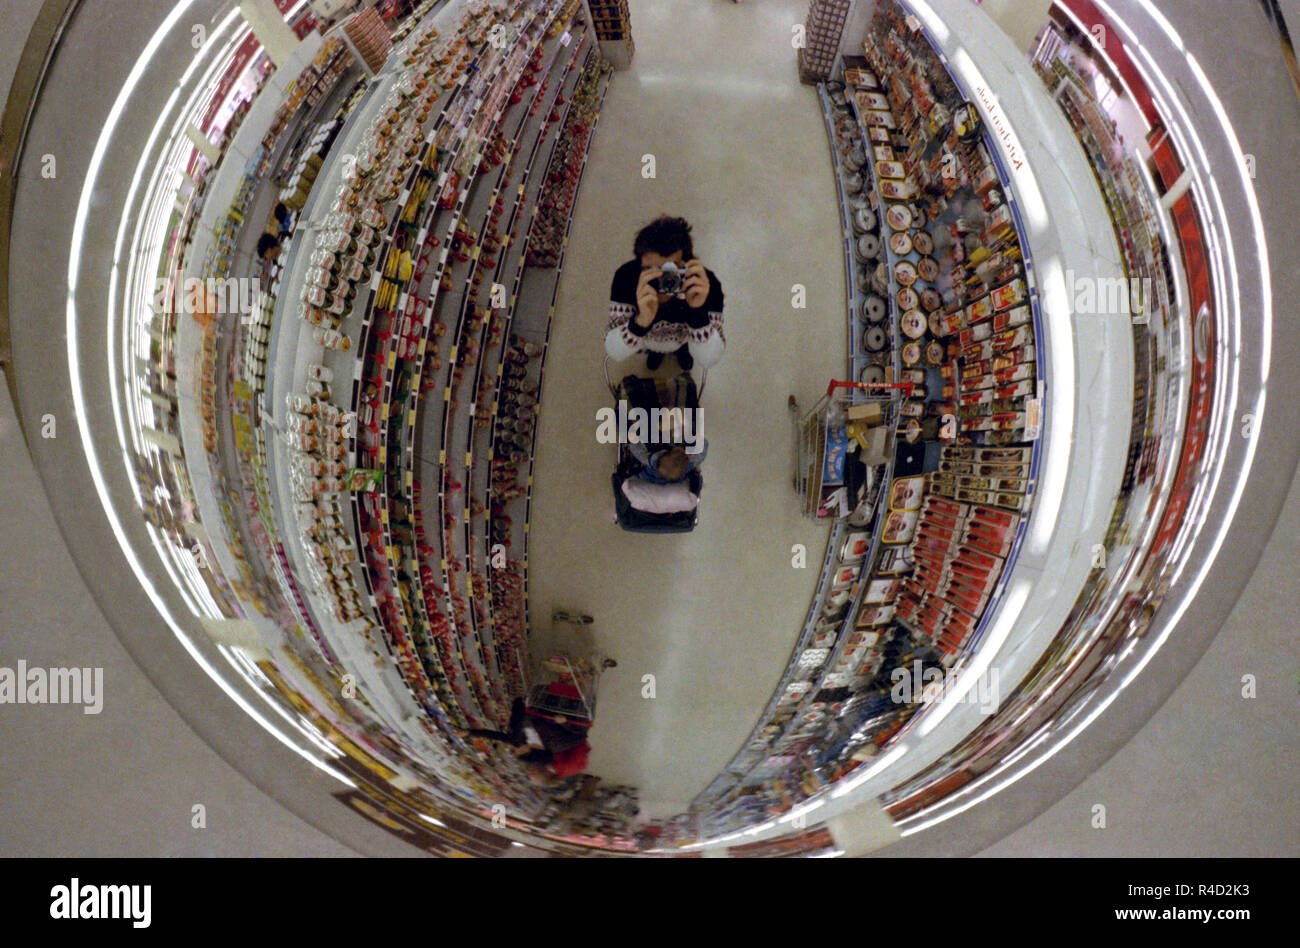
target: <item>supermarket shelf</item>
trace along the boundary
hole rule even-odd
[[[713,804],[709,833],[731,829],[737,819],[759,815],[776,802],[762,793],[750,800],[740,800],[735,793],[739,786],[756,782],[775,787],[789,768],[809,766],[800,753],[806,741],[818,737],[817,746],[832,753],[821,758],[822,765],[828,764],[844,746],[842,738],[849,724],[820,716],[803,723],[817,693],[827,685],[826,679],[845,652],[880,556],[880,531],[892,480],[892,464],[887,466],[872,518],[874,529],[870,548],[860,570],[852,600],[829,656],[812,677],[815,682],[799,699],[793,716],[780,728],[767,724],[789,680],[797,679],[795,658],[746,749],[692,805],[699,811]],[[867,159],[862,172],[876,198],[876,209],[889,279],[888,304],[893,378],[899,378],[900,316],[895,268],[904,258],[915,263],[920,256],[915,250],[902,258],[890,247],[884,213],[887,204],[880,192],[871,139],[852,88],[846,87],[846,100],[856,122]],[[1038,293],[1025,227],[1002,157],[986,130],[985,138],[1008,204],[1024,257],[1024,274],[1035,339],[1043,338]],[[1014,563],[1027,531],[1026,519],[1021,522],[1013,545],[972,633],[963,643],[963,657],[977,649],[1007,590]],[[846,241],[854,239],[843,182],[835,115],[825,87],[819,85],[818,92],[831,145]],[[851,246],[846,258],[851,308],[849,326],[857,326],[855,266]],[[885,741],[884,748],[901,738],[924,714],[894,713],[901,724]],[[859,726],[867,718],[879,718],[879,709],[869,696],[858,706]],[[1040,398],[1046,393],[1041,358],[1035,360],[1036,395]],[[1034,480],[1041,452],[1034,442],[1028,496],[1032,502]],[[856,376],[861,370],[856,334],[851,327],[849,342]],[[890,78],[872,63],[883,88],[888,89]],[[900,621],[896,635],[908,635],[908,626]],[[955,87],[968,99],[964,87],[954,78]],[[819,590],[814,602],[820,604],[824,590]],[[934,47],[945,67],[947,59]],[[960,668],[963,658],[957,657],[954,663]],[[796,655],[804,649],[805,636]]]
[[[525,181],[504,190],[502,194],[517,193],[504,228],[508,236],[500,249],[495,278],[510,272],[510,258],[514,257],[515,274],[508,305],[500,315],[499,343],[502,351],[497,355],[495,377],[483,378],[489,366],[488,353],[493,345],[482,344],[474,381],[474,401],[470,407],[469,457],[479,457],[480,463],[471,466],[464,481],[469,497],[481,496],[484,515],[494,518],[497,503],[491,496],[495,446],[495,422],[499,405],[505,355],[510,338],[515,303],[518,299],[518,285],[527,243],[527,230],[523,241],[518,240],[518,228],[522,220],[528,226],[535,215],[542,179],[533,169],[548,135],[558,133],[560,126],[547,120],[531,147],[526,164],[521,171]],[[505,578],[499,580],[492,564],[492,531],[489,527],[483,540],[482,555],[487,568],[481,573],[470,571],[475,579],[486,577],[489,594],[485,598],[490,622],[495,623],[492,600],[500,591]],[[544,108],[549,116],[559,95],[566,93],[571,97],[576,81],[574,66],[586,42],[585,35],[574,48],[560,80]],[[504,647],[494,641],[494,657],[501,667],[503,651],[508,650],[513,660],[505,663],[511,670],[510,682],[502,682],[510,691],[523,692],[518,643]],[[473,558],[476,543],[472,517],[467,527],[467,555]],[[490,402],[490,406],[484,419],[476,418]],[[509,564],[504,573],[511,573]]]
[[[358,302],[364,311],[361,342],[355,364],[359,370],[368,350],[370,331],[378,311],[374,296],[385,277],[390,256],[395,253],[394,239],[402,224],[400,209],[406,206],[411,190],[440,129],[446,128],[447,117],[453,108],[460,105],[458,94],[466,84],[458,84],[422,147],[400,196],[384,244],[386,251],[382,260],[377,262],[370,288]],[[388,432],[392,421],[393,391],[397,353],[394,348],[387,348],[381,367],[382,394],[377,407],[379,441],[373,466],[388,472]],[[385,486],[379,517],[388,585],[393,589],[400,589],[398,573],[401,563],[394,563],[396,548],[391,531],[391,493]],[[442,168],[437,187],[429,187],[430,208],[436,207],[448,169],[456,164],[469,134],[467,123],[453,133],[455,146],[451,159]],[[419,625],[428,630],[428,618],[418,615],[412,627],[402,629],[400,634],[408,634],[419,643]],[[412,598],[417,613],[423,608],[424,598],[417,567],[412,579],[417,591]],[[495,78],[495,69],[485,75],[482,71],[483,60],[481,55],[476,61],[478,68],[470,74],[488,84]],[[359,531],[363,522],[360,513],[366,503],[353,496],[353,504]],[[405,308],[406,293],[402,293],[391,312],[394,321]],[[359,380],[354,376],[352,410],[359,409]],[[509,57],[502,56],[495,67],[500,69]],[[481,99],[469,107],[472,112],[481,104]],[[463,208],[464,191],[457,212]],[[366,577],[372,596],[374,587]],[[454,221],[447,234],[454,233]],[[416,358],[424,354],[421,348]],[[466,90],[467,97],[474,94]]]
[[[1027,297],[1035,339],[1041,344],[1045,338],[1039,291],[1028,229],[1003,154],[990,129],[984,128],[982,138],[997,170],[1000,186],[1014,221],[1014,228],[1022,250]],[[998,614],[1015,572],[1015,566],[1029,528],[1029,518],[1024,516],[1012,546],[1004,561],[999,578],[973,632],[964,647],[964,657],[975,653],[983,642],[984,637]],[[974,101],[971,91],[953,69],[940,44],[924,23],[919,23],[921,33],[965,101]],[[1050,398],[1050,391],[1043,367],[1045,360],[1040,356],[1035,363],[1037,397],[1043,415],[1039,429],[1046,427]],[[1031,442],[1032,452],[1026,504],[1032,504],[1042,458],[1041,442],[1036,438]],[[899,740],[924,718],[929,706],[923,706],[919,712],[911,716],[904,725],[891,739],[891,743]]]
[[[458,630],[455,605],[458,594],[451,586],[451,569],[458,560],[453,530],[449,536],[447,482],[450,472],[449,459],[453,462],[461,455],[449,446],[450,433],[459,416],[460,401],[455,398],[456,363],[459,345],[455,344],[448,356],[445,371],[450,378],[443,390],[443,407],[440,434],[439,465],[445,465],[439,479],[438,524],[441,552],[442,595],[447,604],[447,618],[458,643],[458,663],[473,687],[466,694],[481,694],[491,668],[483,659],[481,642],[472,623],[467,630]],[[498,172],[498,182],[487,201],[476,176],[460,189],[447,231],[447,246],[443,247],[441,263],[433,278],[438,283],[449,273],[450,241],[465,222],[481,216],[485,219],[509,166]],[[458,341],[464,333],[469,312],[468,297],[469,273],[462,278],[457,280],[461,298],[459,304],[449,304],[459,312],[453,329],[449,327],[448,336]],[[513,89],[541,39],[539,35],[528,45],[515,78],[508,86]],[[417,418],[414,436],[408,446],[406,476],[410,480],[413,470],[413,444],[422,438]],[[440,314],[451,319],[440,307],[447,305],[447,294],[442,293],[430,308],[431,320]],[[469,666],[465,664],[467,649],[478,676],[467,675]],[[466,609],[472,605],[474,591],[471,584],[467,590]],[[506,109],[505,113],[526,112],[521,103]],[[492,128],[500,125],[503,112],[499,112],[493,117]],[[472,190],[475,198],[473,210],[466,210]],[[420,392],[423,384],[412,384],[412,394]],[[466,582],[472,584],[474,575],[467,569]],[[471,271],[476,266],[478,251],[476,246]],[[468,520],[470,514],[467,508],[461,515]],[[549,18],[541,22],[544,29],[550,22]],[[480,718],[489,719],[477,708]],[[475,703],[484,703],[480,697]]]
[[[447,561],[463,563],[467,597],[464,601],[470,627],[463,635],[474,647],[472,654],[478,671],[489,680],[500,679],[491,638],[490,615],[481,616],[476,613],[489,597],[485,596],[486,573],[475,567],[473,553],[473,472],[482,465],[474,463],[473,436],[474,419],[477,409],[478,376],[484,357],[486,320],[473,338],[478,350],[468,399],[458,398],[455,389],[447,400],[443,422],[443,448],[450,463],[452,474],[463,486],[465,502],[460,521],[461,531],[451,531],[452,550],[448,550]],[[472,252],[466,281],[477,269],[481,254],[481,243],[487,232],[487,210],[499,206],[509,192],[503,189],[504,179],[513,168],[513,155],[510,164],[502,167],[496,188],[481,199],[469,218],[484,218],[484,227]],[[465,292],[459,306],[458,338],[463,337],[471,312],[471,300]],[[457,436],[454,449],[447,446],[453,429]],[[464,368],[451,370],[461,373],[459,388],[465,385]],[[464,451],[460,450],[459,433],[464,430]],[[513,149],[519,146],[519,133],[512,140]]]
[[[888,276],[888,290],[886,298],[890,336],[892,379],[899,379],[901,370],[900,346],[902,341],[900,331],[900,313],[898,301],[899,285],[895,276],[897,264],[904,260],[916,263],[922,256],[914,250],[904,257],[896,254],[889,243],[889,226],[885,218],[886,202],[880,191],[880,182],[872,152],[872,142],[862,117],[861,110],[854,96],[847,95],[849,107],[858,125],[867,160],[864,168],[870,180],[871,192],[877,195],[876,209],[880,239]],[[856,324],[860,328],[865,328],[865,324]]]
[[[515,270],[509,293],[509,304],[504,316],[503,348],[513,336],[528,335],[544,346],[549,309],[545,310],[546,286],[538,287],[533,285],[537,280],[548,281],[558,279],[558,271],[537,270],[527,266],[526,259],[532,236],[532,224],[537,216],[538,201],[545,182],[544,172],[550,165],[552,151],[564,128],[569,110],[568,104],[559,122],[549,123],[536,143],[529,162],[530,171],[523,198],[517,208],[527,210],[511,219],[511,233],[516,234],[521,223],[525,228],[522,241],[512,242],[511,253],[517,249]],[[482,426],[489,431],[489,456],[494,458],[497,444],[496,416],[500,406],[503,362],[498,366],[493,395],[492,424]],[[563,86],[570,106],[582,70],[572,70],[581,49],[577,49]],[[544,148],[548,137],[553,137],[552,150],[546,152],[541,175],[531,172]],[[498,505],[491,492],[490,476],[485,504],[490,512]],[[583,70],[594,60],[595,49],[587,49]],[[536,272],[536,278],[524,284]]]
[[[466,481],[468,497],[482,497],[482,533],[476,537],[472,516],[466,527],[467,555],[473,557],[477,549],[483,558],[488,594],[482,598],[493,637],[484,650],[495,665],[498,681],[512,694],[522,694],[523,685],[518,657],[513,663],[503,659],[507,649],[514,653],[517,644],[498,642],[494,611],[496,571],[492,565],[491,488],[495,425],[505,362],[510,336],[510,309],[506,309],[500,322],[493,328],[489,319],[480,342],[480,353],[473,381],[475,399],[470,412],[469,455],[481,459],[469,469]],[[509,238],[501,248],[491,276],[494,285],[510,270],[510,256],[514,254],[516,275],[523,262],[527,247],[516,239],[518,223],[525,215],[531,221],[541,183],[540,176],[535,176],[535,161],[551,125],[545,122],[533,142],[523,163],[513,165],[510,186],[500,189],[500,195],[515,194],[504,229]],[[555,86],[545,102],[538,102],[538,111],[550,115],[558,99],[567,92],[571,96],[577,74],[574,69],[587,43],[586,30],[579,28],[578,39]],[[500,348],[494,364],[488,357],[493,348]],[[555,59],[541,74],[549,77]],[[514,671],[508,682],[504,673],[505,667]],[[556,59],[561,48],[557,40]],[[493,331],[497,342],[491,342]]]
[[[1095,380],[1097,395],[1085,412],[1076,400],[1070,415],[1045,413],[1043,429],[1048,441],[1032,444],[1033,476],[1037,481],[1049,446],[1053,455],[1078,459],[1068,466],[1093,480],[1091,490],[1104,493],[1111,483],[1115,451],[1102,445],[1102,432],[1113,432],[1111,407],[1120,400],[1109,393],[1122,390],[1124,374],[1119,368],[1131,331],[1096,320],[1079,320],[1054,339],[1045,338],[1038,299],[1030,308],[1038,353],[1032,377],[1037,384],[1047,370],[1047,363],[1078,366],[1076,370]],[[1027,231],[1021,210],[1021,178],[1009,179],[1000,152],[984,139],[996,175],[994,185],[1011,183],[1007,210],[1027,256],[1032,237],[1033,253],[1025,269],[1026,284],[1040,281],[1043,261],[1055,257],[1063,270],[1109,275],[1112,265],[1106,235],[1087,245],[1071,244],[1067,229],[1054,220],[1076,219],[1080,212],[1091,216],[1102,202],[1090,199],[1090,174],[1078,179],[1083,154],[1049,145],[1046,126],[1019,144],[1025,156],[1048,211],[1048,220]],[[1073,597],[1060,591],[1086,573],[1086,557],[1072,556],[1064,541],[1066,534],[1091,537],[1100,524],[1094,513],[1074,510],[1047,511],[1036,496],[1029,523],[1035,538],[1029,559],[1025,559],[1026,542],[1017,549],[1013,587],[1030,590],[1018,624],[996,658],[1003,680],[1019,681],[1065,618]],[[1047,94],[1024,87],[1015,65],[1021,61],[993,24],[960,4],[946,0],[935,4],[953,31],[943,47],[907,28],[909,46],[921,43],[953,57],[962,48],[983,66],[986,59],[999,65],[996,76],[985,69],[991,95],[1014,121],[1026,116],[1052,117],[1043,107],[1050,104]],[[865,802],[941,759],[976,722],[977,712],[959,707],[922,740],[909,728],[907,758],[823,810],[828,816]],[[1006,597],[1000,602],[987,602],[981,620],[987,630],[1005,609]],[[1104,339],[1102,356],[1090,365],[1078,358],[1084,352],[1091,351]],[[963,95],[964,85],[953,84],[942,95]],[[1003,591],[1012,568],[1005,563],[1000,578]],[[1080,475],[1059,478],[1071,490]],[[1053,459],[1053,479],[1064,473],[1063,466]],[[1082,191],[1067,186],[1070,181],[1085,181]],[[989,646],[986,633],[979,642],[980,649]],[[1124,411],[1124,429],[1129,429],[1129,411]],[[1087,427],[1079,428],[1080,414],[1087,418]],[[1103,504],[1107,521],[1112,510]],[[974,645],[974,629],[966,645]]]
[[[412,474],[413,440],[409,440],[405,445],[388,445],[388,423],[395,418],[398,427],[409,427],[412,411],[411,405],[421,387],[420,380],[412,384],[408,402],[394,401],[393,396],[394,372],[397,362],[397,356],[394,351],[388,350],[384,362],[382,383],[384,391],[380,406],[383,436],[379,447],[383,452],[382,467],[388,469],[390,460],[389,451],[399,451],[398,460],[408,460],[407,466],[397,476],[399,481],[404,482],[400,486],[411,492],[416,487]],[[396,571],[403,568],[406,563],[400,558],[395,564],[393,557],[398,556],[395,546],[392,542],[392,535],[385,524],[384,550],[386,561],[386,571],[390,582],[396,580]],[[427,617],[418,615],[424,611],[423,607],[428,601],[425,590],[417,587],[412,598],[412,605],[416,612],[413,618],[415,627],[411,631],[415,633],[414,637],[418,638],[421,626],[428,627]],[[460,216],[465,213],[465,198],[470,189],[470,184],[466,182],[464,190],[459,191],[456,205],[453,209],[456,213],[447,231],[448,238],[454,235]],[[462,132],[468,134],[468,120],[481,103],[462,109],[463,103],[457,101],[448,107],[465,118],[467,122],[458,122]],[[426,350],[428,333],[431,323],[425,324],[421,329],[420,345],[413,358],[422,360]],[[360,308],[367,310],[367,323],[363,325],[363,332],[368,333],[370,329],[368,325],[371,299],[370,295],[364,295],[360,301],[360,305],[353,309]],[[353,359],[354,370],[352,371],[354,403],[358,390],[360,362]],[[460,157],[459,152],[465,139],[463,135],[457,138],[456,153],[444,167],[444,171]],[[409,286],[402,294],[400,301],[395,308],[400,312],[405,309],[405,304],[410,294]],[[421,229],[417,247],[423,243],[431,224],[427,221]],[[356,527],[358,534],[357,541],[359,547],[364,548],[360,533],[360,523]],[[430,215],[437,213],[435,201],[430,201]],[[411,562],[414,569],[413,576],[418,577],[418,557],[416,562]],[[396,218],[389,237],[401,226]],[[367,588],[373,595],[373,586],[369,585],[369,576],[363,577],[367,584]],[[391,521],[387,516],[388,508],[386,504],[380,516]],[[362,354],[371,347],[366,340],[361,348]],[[477,163],[477,153],[468,156],[473,163]],[[424,502],[422,497],[421,504],[414,506],[417,514]],[[417,516],[416,527],[417,535],[421,535],[418,523],[419,519]],[[435,273],[435,278],[441,281],[441,270]],[[442,258],[442,266],[447,263],[445,252]],[[401,197],[404,203],[408,195],[404,193]],[[441,186],[433,198],[441,194]],[[480,72],[478,79],[485,79],[484,75]],[[504,62],[509,57],[503,56],[500,61]],[[392,411],[404,407],[406,411]],[[373,282],[377,288],[378,279]],[[450,590],[444,589],[444,594]],[[477,147],[477,143],[470,147]],[[375,292],[372,287],[370,293]]]
[[[540,314],[540,310],[521,309],[519,332],[544,333],[542,341],[543,349],[538,361],[538,397],[540,401],[544,379],[545,363],[548,352],[560,276],[562,272],[572,220],[571,214],[565,225],[565,233],[556,263],[549,273],[537,267],[526,267],[525,277],[520,283],[520,298],[539,300],[547,298],[540,292],[549,283],[549,299],[546,304],[545,329],[528,324],[528,316]],[[522,500],[524,509],[524,531],[522,557],[524,610],[527,615],[528,603],[528,544],[531,516],[533,472],[536,455],[536,438],[537,430],[535,426],[530,447],[526,484],[527,492]],[[611,74],[607,68],[603,73],[595,98],[596,112],[588,132],[588,147],[599,118],[599,106],[608,90]],[[575,194],[580,190],[590,150],[584,149],[583,161],[574,186]],[[546,274],[540,277],[543,286],[533,291],[535,295],[529,294],[528,274]],[[593,64],[594,53],[588,57],[587,67]],[[567,112],[564,121],[558,125],[561,130],[567,123]],[[557,144],[561,139],[557,133]],[[604,60],[594,60],[603,64]]]
[[[828,136],[834,178],[839,199],[839,209],[844,245],[845,276],[848,300],[847,339],[847,364],[851,380],[858,380],[862,369],[858,355],[860,344],[857,322],[857,314],[861,296],[857,288],[857,267],[854,257],[854,229],[852,223],[852,212],[845,184],[847,173],[841,162],[834,117],[834,109],[824,83],[817,83],[817,91]]]
[[[226,148],[218,165],[209,171],[212,181],[203,198],[202,211],[194,226],[192,241],[185,259],[186,273],[195,273],[196,264],[206,261],[220,223],[232,205],[247,167],[266,158],[262,153],[261,143],[271,128],[285,89],[290,82],[297,80],[325,42],[319,33],[311,32],[296,46],[288,59],[272,73],[250,107]]]
[[[287,311],[300,297],[308,263],[308,244],[342,183],[344,163],[338,156],[356,153],[358,144],[383,107],[387,93],[397,80],[402,50],[396,50],[385,69],[372,78],[353,110],[344,133],[331,150],[334,160],[328,161],[299,215],[297,233],[281,255],[288,259],[277,300],[268,351],[274,354],[274,368],[267,367],[266,417],[274,431],[283,430],[286,417],[285,394],[305,389],[306,367],[320,349],[311,336],[311,326]],[[287,495],[288,451],[281,438],[275,438],[267,456],[267,478],[278,487],[274,499],[285,547],[284,574],[301,575],[306,556],[294,517],[292,499]],[[394,694],[401,706],[408,699],[415,708],[431,711],[406,682],[395,690],[386,672],[375,672],[369,663],[362,663],[356,671],[371,692],[386,691]],[[345,627],[332,622],[322,623],[327,638],[360,637],[363,626],[383,628],[373,617]],[[325,350],[323,361],[331,367],[340,383],[351,376],[357,360],[343,361],[342,354]],[[364,547],[357,536],[358,562],[353,566],[354,582],[358,589],[369,589],[365,576]],[[317,605],[310,610],[318,617],[322,611],[329,620],[328,609]],[[395,657],[393,644],[383,639],[387,651]],[[339,329],[348,332],[348,324],[355,320],[355,313]],[[396,715],[402,725],[411,711]],[[371,593],[370,604],[373,611],[376,603]],[[301,243],[301,253],[291,245]]]

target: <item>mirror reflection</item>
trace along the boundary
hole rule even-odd
[[[638,852],[835,855],[845,850],[841,816],[871,811],[881,828],[862,851],[952,814],[1021,752],[1095,709],[1125,657],[1147,641],[1210,499],[1196,491],[1221,461],[1207,449],[1210,411],[1225,396],[1215,360],[1222,322],[1202,190],[1180,185],[1195,159],[1122,45],[1097,40],[1120,27],[1092,2],[1060,0],[985,11],[962,0],[822,0],[711,5],[677,29],[688,3],[585,0],[210,1],[213,34],[182,57],[149,62],[146,73],[183,91],[161,116],[123,110],[137,178],[88,184],[117,190],[103,221],[83,209],[83,225],[123,249],[112,284],[82,279],[71,293],[75,318],[108,330],[115,362],[93,434],[109,500],[180,632],[339,786],[337,800],[429,853],[499,854],[520,841],[555,853]]]

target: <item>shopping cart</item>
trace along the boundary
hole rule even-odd
[[[682,371],[675,375],[663,373],[650,377],[627,374],[617,385],[610,381],[608,356],[604,363],[605,382],[615,400],[615,412],[622,406],[647,412],[675,411],[684,423],[690,415],[690,431],[699,432],[700,402],[708,374],[702,370],[698,386],[691,373]],[[692,531],[698,521],[698,509],[654,513],[635,508],[623,490],[623,482],[641,475],[644,466],[633,455],[627,444],[620,440],[615,469],[611,476],[616,522],[626,531],[644,533],[682,533]],[[702,492],[703,479],[699,469],[689,471],[685,483],[687,489],[697,502]]]
[[[553,655],[541,662],[539,678],[530,688],[526,702],[527,713],[564,726],[590,728],[594,722],[597,687],[601,673],[608,668],[616,667],[616,662],[598,651],[592,651],[589,655],[577,656],[562,653]],[[556,610],[552,615],[552,624],[590,625],[591,617]]]
[[[867,383],[832,380],[825,394],[808,413],[803,414],[794,395],[787,401],[794,423],[795,462],[793,485],[800,498],[803,515],[815,519],[829,516],[836,507],[842,507],[855,493],[853,465],[849,464],[851,438],[847,417],[849,406],[877,403],[880,407],[881,427],[888,431],[897,425],[900,400],[912,395],[913,383]],[[870,396],[866,393],[885,393]]]

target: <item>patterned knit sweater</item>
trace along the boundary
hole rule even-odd
[[[722,330],[724,297],[720,282],[712,271],[706,270],[710,286],[708,297],[702,307],[694,310],[684,299],[674,298],[660,304],[653,322],[647,329],[635,323],[637,311],[636,292],[641,273],[640,261],[634,259],[619,267],[613,278],[610,295],[610,317],[606,338],[606,350],[611,358],[621,361],[646,352],[673,353],[684,345],[702,369],[717,362],[726,346]]]

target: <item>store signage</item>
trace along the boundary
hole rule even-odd
[[[1017,137],[1005,119],[996,99],[983,84],[976,87],[976,95],[987,117],[987,124],[993,138],[997,140],[1014,171],[1020,171],[1025,163],[1024,152]]]
[[[238,79],[244,75],[245,68],[250,60],[261,50],[261,45],[256,36],[250,32],[236,51],[230,64],[223,74],[210,100],[209,105],[203,117],[197,124],[205,134],[210,132],[214,122],[227,101],[230,92]],[[258,93],[254,92],[249,97],[249,101]]]

